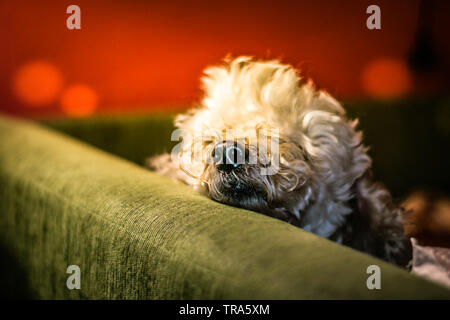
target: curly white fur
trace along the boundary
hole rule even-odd
[[[177,127],[192,134],[184,138],[178,157],[171,159],[169,155],[157,156],[150,161],[151,167],[164,174],[174,177],[200,189],[216,201],[253,210],[287,221],[304,229],[401,265],[406,265],[409,259],[410,251],[402,230],[402,210],[393,205],[389,193],[382,186],[373,183],[370,172],[371,160],[362,144],[361,134],[355,130],[357,122],[346,119],[344,110],[338,101],[325,92],[316,90],[311,82],[302,80],[292,67],[276,61],[258,61],[248,57],[239,57],[220,66],[207,68],[203,77],[204,97],[199,106],[177,117],[175,123]],[[224,141],[244,139],[247,148],[252,149],[258,144],[257,130],[264,127],[270,135],[276,135],[278,145],[279,170],[274,175],[262,175],[259,170],[262,164],[246,164],[228,173],[220,172],[213,161],[204,161],[211,155],[215,145]]]

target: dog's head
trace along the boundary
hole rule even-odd
[[[307,181],[310,181],[311,170],[306,158],[304,151],[300,146],[282,138],[278,135],[274,137],[257,131],[259,136],[252,138],[251,134],[243,134],[236,137],[225,136],[215,139],[207,150],[207,161],[200,178],[210,197],[220,202],[261,212],[292,222],[295,217],[288,213],[300,212],[304,208],[299,206],[298,198],[304,199],[305,205],[311,193],[311,189]],[[299,196],[293,197],[294,192]]]
[[[353,134],[353,126],[342,117],[344,112],[339,103],[324,92],[315,91],[311,83],[302,81],[294,69],[277,61],[256,61],[244,56],[217,67],[208,68],[203,79],[205,95],[199,107],[177,117],[176,124],[183,139],[182,146],[175,151],[181,167],[190,177],[190,183],[202,186],[211,198],[220,202],[261,212],[299,225],[302,214],[319,195],[332,192],[343,199],[348,198],[349,189],[358,175],[362,175],[370,162],[366,156],[359,161],[354,161],[353,149],[359,148],[359,136]],[[342,167],[357,167],[346,171]],[[335,206],[334,199],[328,205]]]

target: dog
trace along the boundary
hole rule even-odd
[[[174,123],[178,130],[175,135],[183,140],[172,152],[151,158],[148,163],[150,168],[192,186],[218,202],[258,212],[287,222],[305,230],[401,266],[406,266],[411,258],[411,245],[403,230],[404,210],[394,204],[389,192],[379,183],[374,182],[371,170],[371,160],[362,141],[362,133],[356,130],[357,120],[349,121],[340,103],[325,91],[315,89],[312,81],[303,79],[294,68],[277,60],[263,61],[245,56],[232,59],[226,59],[222,65],[206,68],[202,80],[204,94],[199,106],[177,116]]]

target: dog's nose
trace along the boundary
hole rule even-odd
[[[234,141],[225,141],[216,145],[213,151],[212,155],[217,167],[218,171],[229,173],[240,165],[245,163],[246,155],[246,149],[240,144]]]

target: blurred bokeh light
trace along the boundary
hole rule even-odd
[[[90,87],[86,85],[80,84],[70,86],[63,91],[61,98],[61,106],[64,112],[68,115],[76,117],[92,115],[97,107],[98,99],[97,93]]]
[[[378,58],[368,64],[364,70],[362,76],[362,85],[368,95],[374,98],[380,98],[384,99],[389,98],[398,98],[407,95],[412,90],[412,75],[408,68],[407,64],[402,60],[390,58]]]
[[[25,64],[18,68],[13,77],[13,90],[19,99],[30,107],[41,107],[47,105],[56,99],[62,87],[63,81],[62,75],[58,68],[48,62],[42,61],[34,61]]]

